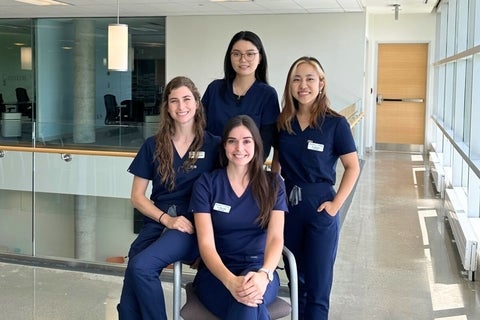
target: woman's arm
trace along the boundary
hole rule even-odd
[[[146,197],[146,191],[148,186],[149,180],[142,178],[138,176],[134,176],[132,185],[131,194],[131,201],[134,207],[139,210],[142,214],[156,221],[158,221],[163,212],[158,208],[154,205],[152,201]]]
[[[345,170],[342,177],[337,193],[333,200],[328,202],[322,203],[318,209],[319,212],[325,209],[329,214],[334,215],[338,212],[341,207],[353,189],[360,172],[359,162],[357,152],[353,152],[340,156],[340,158]]]
[[[278,265],[281,257],[284,244],[283,232],[284,228],[284,211],[277,210],[273,210],[271,214],[270,220],[268,225],[267,234],[266,244],[265,248],[263,268],[274,271]]]
[[[211,217],[211,215],[207,213],[195,213],[194,217],[197,236],[200,253],[202,260],[213,275],[220,280],[223,284],[230,292],[235,299],[240,302],[250,306],[257,306],[261,301],[259,300],[255,302],[248,295],[240,293],[243,282],[243,276],[237,276],[230,271],[223,263],[216,249],[214,237],[214,232]]]
[[[272,157],[271,171],[280,174],[281,172],[281,166],[279,162],[278,155],[278,149],[275,148],[274,150],[273,159]]]
[[[149,180],[142,178],[138,176],[134,176],[131,193],[131,201],[134,207],[146,216],[164,225],[170,229],[176,229],[182,232],[186,232],[190,234],[194,233],[193,224],[186,218],[182,216],[174,217],[169,216],[168,214],[156,207],[150,199],[146,197],[146,191],[148,186]]]
[[[270,219],[267,231],[267,236],[264,255],[264,262],[262,268],[270,272],[274,272],[277,267],[281,257],[284,243],[283,239],[284,219],[284,211],[277,210],[273,210]],[[248,296],[252,299],[262,299],[270,280],[268,278],[266,272],[260,270],[256,272],[250,272],[245,276],[243,290],[239,293],[243,296]]]

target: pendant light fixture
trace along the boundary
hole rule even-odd
[[[119,23],[119,0],[117,0],[117,24],[108,24],[108,71],[128,71],[128,25]]]
[[[30,47],[26,47],[26,46],[20,48],[21,65],[21,69],[24,70],[32,70],[32,48]]]

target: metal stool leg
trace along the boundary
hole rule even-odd
[[[174,294],[173,301],[173,320],[180,320],[181,298],[181,286],[182,266],[182,262],[178,261],[174,263],[173,280],[173,296]]]

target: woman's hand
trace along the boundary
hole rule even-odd
[[[332,201],[327,201],[323,203],[318,207],[317,212],[320,212],[324,210],[331,216],[335,216],[338,212],[340,208],[338,205],[337,205]]]
[[[234,298],[239,302],[251,307],[256,307],[263,303],[263,296],[266,290],[269,281],[264,273],[255,272],[251,271],[245,275],[236,277],[235,281],[231,284],[226,287],[231,293]]]
[[[182,216],[180,216],[172,217],[167,214],[166,214],[159,220],[161,220],[160,222],[164,224],[168,229],[175,229],[185,233],[193,234],[195,232],[193,224],[186,217]]]

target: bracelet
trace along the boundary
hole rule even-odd
[[[164,215],[167,213],[163,212],[162,213],[158,219],[158,223],[161,223],[161,220],[163,216]]]

